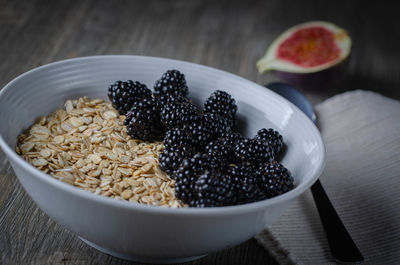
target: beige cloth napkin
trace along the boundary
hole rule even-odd
[[[356,90],[335,96],[318,105],[316,110],[319,121],[319,125],[326,147],[326,167],[320,178],[321,182],[343,222],[365,258],[364,264],[400,264],[400,102],[372,92]],[[300,197],[296,201],[278,221],[260,234],[256,236],[257,241],[267,249],[280,264],[336,264],[330,252],[322,226],[310,190]]]

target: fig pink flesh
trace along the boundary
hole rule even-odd
[[[277,59],[285,60],[303,67],[312,67],[324,64],[335,60],[340,57],[340,49],[336,43],[333,33],[325,28],[321,27],[312,27],[301,29],[295,32],[288,38],[279,45],[277,53]]]

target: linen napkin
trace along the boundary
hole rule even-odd
[[[316,111],[319,125],[326,147],[326,167],[320,178],[321,182],[340,217],[365,259],[364,264],[400,264],[400,102],[373,92],[357,90],[337,95],[316,106]],[[301,195],[277,222],[256,236],[257,241],[266,248],[277,261],[282,264],[336,264],[331,255],[320,219],[310,191]]]

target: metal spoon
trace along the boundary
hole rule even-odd
[[[364,259],[338,215],[319,180],[317,180],[311,188],[312,194],[318,210],[327,238],[328,243],[333,257],[339,262],[362,262]],[[293,103],[300,109],[316,124],[317,122],[317,118],[310,103],[302,93],[290,85],[283,83],[271,83],[265,86],[274,91]]]

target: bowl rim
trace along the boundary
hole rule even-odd
[[[195,67],[221,74],[248,84],[271,94],[298,112],[304,121],[315,133],[317,142],[321,149],[321,161],[314,171],[314,175],[299,186],[285,193],[272,198],[256,202],[239,205],[218,207],[200,208],[192,208],[188,207],[182,208],[173,208],[156,206],[117,200],[99,195],[90,192],[60,181],[41,171],[30,164],[17,154],[13,148],[9,146],[0,133],[0,145],[7,157],[35,177],[53,187],[64,191],[74,195],[80,198],[118,208],[156,214],[179,215],[222,215],[241,214],[261,210],[269,206],[290,200],[300,195],[314,183],[320,176],[325,166],[326,160],[325,158],[326,154],[325,146],[319,131],[306,115],[292,103],[276,93],[254,82],[234,74],[208,66],[203,65],[191,62],[167,58],[149,56],[133,55],[99,55],[95,56],[86,56],[52,62],[32,69],[19,75],[6,84],[0,91],[0,98],[5,94],[8,89],[21,79],[38,71],[60,65],[78,61],[93,60],[101,60],[110,58],[119,59],[127,58],[143,60],[148,60],[169,62],[172,64],[182,64],[191,67]]]

